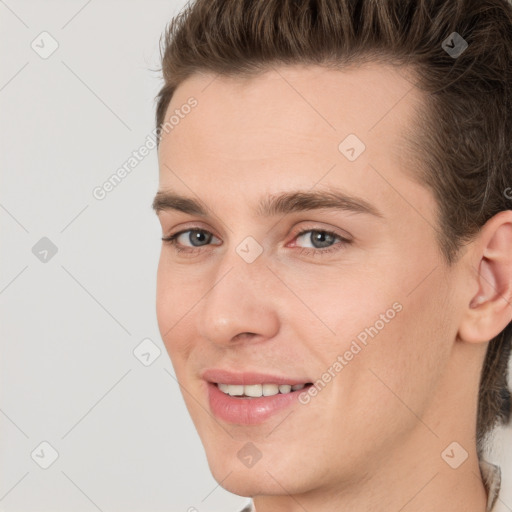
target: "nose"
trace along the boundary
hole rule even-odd
[[[199,333],[202,337],[219,346],[227,346],[243,343],[250,339],[254,342],[272,338],[279,331],[279,320],[276,306],[274,302],[276,295],[271,291],[277,285],[275,277],[267,267],[263,255],[251,263],[244,262],[233,249],[234,254],[225,257],[224,261],[216,267],[216,273],[212,272],[212,277],[209,283],[209,290],[200,303],[196,319]]]

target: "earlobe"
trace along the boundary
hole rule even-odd
[[[512,209],[501,212],[493,217],[483,226],[473,252],[478,265],[472,267],[473,274],[471,278],[475,280],[477,287],[477,292],[470,297],[467,308],[460,325],[458,335],[461,340],[470,343],[480,343],[489,341],[501,332],[512,320]]]

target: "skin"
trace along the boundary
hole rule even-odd
[[[212,214],[206,218],[170,210],[158,212],[163,237],[187,229],[204,229],[213,234],[210,244],[194,247],[187,233],[179,238],[183,248],[200,250],[190,256],[163,242],[157,277],[157,320],[187,407],[204,446],[212,475],[225,489],[241,496],[253,496],[257,512],[302,511],[444,510],[485,512],[486,495],[479,471],[475,439],[478,380],[488,341],[511,321],[512,243],[512,211],[502,212],[488,222],[452,268],[446,265],[435,240],[435,201],[430,191],[413,180],[411,165],[405,157],[401,135],[414,121],[414,109],[424,98],[398,69],[375,63],[341,71],[311,66],[283,66],[248,79],[195,74],[180,85],[174,94],[166,117],[193,95],[199,105],[163,138],[159,147],[160,189],[200,199]],[[307,405],[295,404],[260,425],[232,425],[212,416],[200,372],[206,368],[232,368],[236,371],[264,371],[314,382],[331,366],[362,330],[373,325],[396,301],[404,307]],[[383,218],[337,210],[305,211],[265,218],[255,214],[255,206],[262,197],[295,189],[326,191],[333,186],[364,199],[382,211]],[[295,236],[305,228],[333,230],[352,243],[330,242],[339,249],[321,255],[310,235]],[[356,134],[367,149],[352,163],[337,148],[347,134]],[[263,247],[263,253],[250,265],[234,249],[249,235]],[[455,440],[469,455],[457,469],[451,468],[440,455]],[[251,469],[241,463],[236,453],[250,440],[263,455]]]

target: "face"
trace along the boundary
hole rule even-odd
[[[158,211],[163,237],[175,236],[173,243],[163,241],[157,276],[157,315],[160,332],[171,359],[187,407],[204,446],[212,474],[226,489],[243,496],[321,491],[364,478],[390,460],[431,450],[438,441],[418,419],[427,424],[438,424],[446,408],[447,389],[454,384],[446,371],[451,344],[457,333],[455,301],[457,270],[447,269],[435,240],[435,203],[431,193],[411,178],[413,170],[405,160],[401,134],[413,121],[413,108],[422,100],[418,91],[397,70],[378,64],[341,71],[299,66],[282,67],[249,79],[196,74],[177,88],[165,119],[178,110],[180,119],[162,138],[159,153],[160,177]],[[286,384],[314,384],[286,394]],[[260,398],[236,397],[242,391],[249,394],[271,393]],[[193,97],[197,103],[193,109],[182,107]],[[197,202],[177,201],[177,194]]]

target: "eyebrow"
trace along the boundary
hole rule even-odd
[[[376,207],[360,197],[349,195],[340,190],[331,188],[326,191],[305,191],[299,190],[271,195],[262,199],[256,208],[256,214],[265,217],[269,217],[281,214],[288,214],[296,212],[324,209],[338,210],[361,214],[368,214],[380,218],[385,217]],[[193,198],[182,196],[171,191],[158,191],[152,203],[152,208],[157,214],[162,211],[173,210],[187,214],[208,217],[208,210],[201,202]]]

